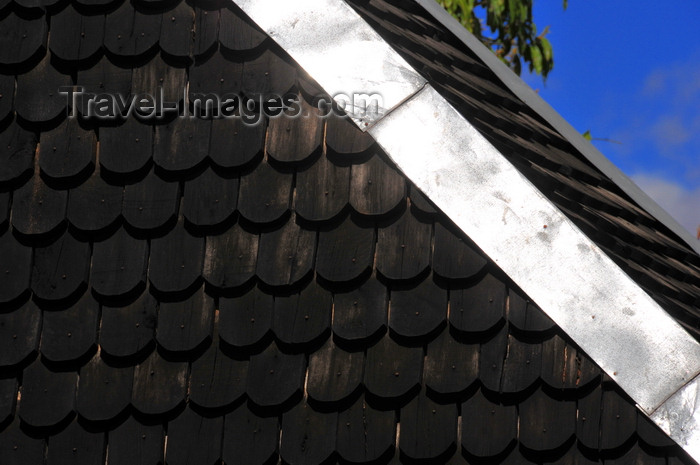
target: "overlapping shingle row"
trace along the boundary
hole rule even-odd
[[[163,88],[167,99],[177,101],[189,92],[297,93],[311,112],[315,85],[229,2],[60,2],[41,4],[16,1],[0,4],[0,121],[0,462],[11,464],[127,464],[302,463],[618,463],[676,463],[682,452],[639,413],[632,404],[569,339],[400,174],[373,141],[342,118],[266,118],[253,127],[237,119],[88,118],[84,99],[72,108],[58,86],[84,86],[88,91],[128,95]]]
[[[553,129],[546,121],[511,92],[485,64],[444,26],[416,4],[391,0],[349,1],[362,16],[476,128],[586,234],[651,295],[667,311],[697,338],[700,333],[700,257],[663,224],[630,199],[615,183],[581,155],[567,139]]]

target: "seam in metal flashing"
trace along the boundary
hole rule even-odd
[[[354,111],[348,111],[354,122],[364,131],[372,124],[398,106],[424,87],[426,80],[399,55],[342,0],[234,0],[239,7],[290,54],[309,75],[313,77],[330,96],[347,104],[347,98],[337,99],[341,95],[350,98],[350,108]],[[355,112],[355,95],[374,96],[377,89],[381,89],[381,101],[376,111]]]
[[[700,243],[674,218],[597,149],[591,142],[586,140],[579,132],[526,83],[503,63],[483,44],[470,33],[434,0],[413,0],[438,22],[444,26],[484,62],[504,85],[547,122],[569,142],[590,162],[624,191],[632,199],[675,234],[696,253],[700,254]]]
[[[486,138],[457,112],[430,84],[415,77],[419,75],[342,0],[234,0],[246,14],[273,38],[328,92],[377,92],[385,97],[384,114],[370,121],[354,118],[355,124],[368,131],[401,171],[501,268],[636,402],[638,407],[698,461],[700,457],[700,343],[693,338],[509,162]]]
[[[700,443],[698,436],[700,429],[700,375],[679,390],[663,403],[650,417],[666,434],[683,447],[686,452],[694,459],[698,461],[700,457]]]
[[[357,118],[353,118],[353,120],[363,132],[371,132],[370,130],[379,122],[384,118],[388,116],[394,111],[421,93],[425,88],[429,86],[429,82],[425,82],[422,86],[413,93],[409,95],[403,100],[394,107],[383,112],[381,115],[377,115],[371,122],[367,122]]]

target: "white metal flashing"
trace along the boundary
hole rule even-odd
[[[652,420],[673,439],[685,449],[687,453],[697,461],[700,457],[700,376],[696,378],[676,393],[651,415]]]
[[[343,103],[346,110],[363,131],[376,120],[389,112],[425,85],[425,79],[408,65],[372,28],[343,1],[329,0],[236,0],[237,4],[264,30],[288,52],[309,75],[313,77],[330,96]],[[376,109],[371,108],[367,111],[353,96],[370,96],[380,90],[381,101]]]
[[[687,245],[700,255],[700,242],[676,220],[641,189],[590,142],[555,110],[537,93],[493,54],[489,49],[471,34],[453,17],[448,13],[434,0],[414,0],[434,18],[458,38],[490,68],[506,87],[544,119],[567,140],[588,160],[603,173],[616,183],[626,194],[672,231]]]
[[[603,252],[548,200],[473,127],[429,85],[412,99],[378,122],[369,132],[408,177],[493,260],[649,414],[700,371],[700,345]]]
[[[374,93],[384,96],[386,113],[370,120],[356,120],[356,124],[370,133],[403,172],[415,184],[529,295],[536,303],[631,396],[642,410],[695,458],[700,461],[700,414],[695,404],[700,398],[700,345],[513,166],[487,140],[414,71],[342,0],[233,0],[274,39],[330,94]]]

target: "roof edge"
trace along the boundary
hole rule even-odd
[[[368,131],[407,177],[529,296],[567,334],[649,415],[700,373],[700,345],[630,277],[521,173],[473,126],[429,84],[423,90],[372,126]]]
[[[615,165],[590,142],[586,139],[550,105],[526,83],[502,62],[484,45],[434,0],[413,0],[418,4],[437,21],[444,26],[482,60],[487,67],[491,69],[501,82],[556,130],[569,142],[590,162],[617,185],[645,210],[675,234],[700,256],[700,242],[674,218]]]
[[[393,100],[370,126],[368,121],[354,120],[358,126],[364,127],[403,173],[410,180],[526,293],[630,396],[648,417],[661,409],[677,409],[674,401],[700,373],[700,344],[694,339],[599,247],[521,173],[473,126],[428,83],[422,86],[407,77],[418,74],[343,0],[299,0],[292,5],[288,0],[233,0],[330,94],[329,89],[366,91],[368,82],[380,96],[386,88],[392,94]],[[694,424],[690,433],[692,445],[700,442],[700,424]],[[700,449],[671,435],[690,454],[700,454]],[[341,61],[345,66],[328,70],[329,59],[331,64]],[[673,418],[679,418],[679,412],[671,411]],[[398,91],[394,79],[401,78]]]

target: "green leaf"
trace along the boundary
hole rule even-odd
[[[535,45],[530,45],[528,49],[529,51],[532,66],[537,74],[542,74],[543,67],[542,56],[540,49]]]
[[[529,7],[523,3],[520,4],[519,12],[520,20],[521,22],[525,22],[529,20],[528,15]]]
[[[548,39],[542,37],[538,39],[538,44],[541,50],[543,58],[547,62],[552,62],[553,58],[553,53],[551,44]]]
[[[538,35],[536,25],[533,21],[533,0],[436,0],[444,7],[467,29],[498,56],[498,58],[519,74],[522,65],[526,64],[530,71],[541,75],[544,81],[554,65],[552,44],[545,38],[549,27],[544,28],[542,33]],[[568,0],[562,0],[564,9],[568,8]]]
[[[511,67],[514,72],[519,76],[521,75],[521,61],[520,56],[516,54],[512,62],[512,66]]]
[[[489,7],[489,10],[493,12],[494,16],[499,18],[499,21],[505,9],[505,7],[504,0],[491,0]]]
[[[508,0],[508,13],[511,20],[511,26],[520,21],[519,13],[520,11],[519,7],[520,1],[518,0]]]

